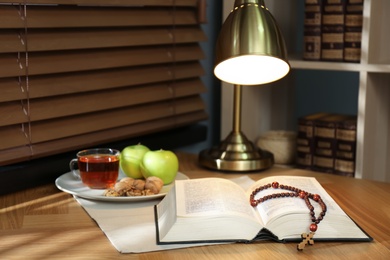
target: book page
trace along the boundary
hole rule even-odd
[[[168,233],[170,228],[173,226],[177,219],[175,203],[176,199],[176,193],[174,192],[168,192],[168,193],[164,198],[157,206],[158,222],[160,222],[159,229],[159,236],[164,236]],[[171,189],[173,190],[176,188],[174,187]]]
[[[259,219],[254,210],[249,204],[244,190],[240,186],[233,182],[225,179],[213,178],[203,178],[201,179],[194,179],[190,180],[176,181],[177,205],[177,215],[187,217],[218,215],[231,214],[241,215],[247,218],[256,219],[257,222]]]
[[[277,181],[280,184],[292,186],[314,194],[319,194],[327,206],[327,214],[334,215],[346,215],[338,205],[323,188],[314,177],[284,176],[275,176],[262,179],[256,182],[247,192],[248,197],[255,188]],[[265,226],[271,221],[283,215],[298,213],[307,213],[308,209],[303,199],[286,197],[280,198],[270,199],[260,204],[256,207],[262,219]],[[292,191],[278,189],[270,188],[257,193],[254,199],[258,199],[266,195],[285,192],[290,192]],[[317,216],[321,212],[321,208],[318,203],[311,203],[315,208],[315,212]]]

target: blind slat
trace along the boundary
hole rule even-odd
[[[42,76],[29,77],[29,99],[46,97],[76,93],[87,92],[98,90],[107,90],[120,87],[126,87],[156,83],[175,80],[181,80],[200,77],[205,73],[199,62],[192,62],[190,63],[179,63],[172,66],[166,64],[154,66],[136,67],[112,70],[96,71],[81,73],[59,74],[46,75]],[[26,84],[25,80],[19,81],[14,78],[7,78],[0,81],[0,90],[2,94],[0,97],[0,102],[11,101],[15,101],[23,99],[27,99],[27,95],[26,90],[21,90]],[[53,82],[56,82],[55,87],[53,87]],[[184,84],[193,84],[189,82]]]
[[[198,88],[193,88],[194,85],[181,85],[173,83],[168,85],[156,85],[144,86],[136,88],[127,88],[108,91],[88,93],[75,96],[76,95],[33,101],[30,102],[30,109],[35,112],[31,116],[31,121],[44,120],[59,117],[102,111],[109,109],[115,109],[120,108],[125,109],[126,107],[163,101],[185,97],[179,95],[182,94],[191,95],[201,93],[203,88],[202,84],[198,85]],[[181,91],[177,91],[177,89],[185,89]],[[53,103],[57,105],[53,108]],[[180,102],[178,100],[174,102]]]
[[[29,53],[28,60],[29,67],[28,72],[29,76],[43,74],[65,73],[66,72],[95,70],[133,66],[138,66],[176,62],[192,61],[201,59],[204,57],[200,46],[196,44],[191,44],[172,47],[161,47],[153,48],[149,47],[139,48],[126,48],[102,50],[72,51],[57,53]],[[5,70],[0,70],[0,78],[23,76],[25,72],[24,63],[25,65],[25,57],[18,58],[17,54],[12,56],[8,55],[0,55],[0,64],[11,64],[11,66],[7,66]],[[56,66],[52,66],[55,60]]]
[[[123,108],[137,105],[182,98],[191,95],[197,94],[205,91],[203,84],[198,80],[193,81],[187,81],[136,87],[132,88],[123,88],[107,91],[102,91],[87,93],[82,93],[78,95],[67,95],[50,98],[30,100],[28,104],[21,104],[18,101],[0,104],[0,108],[7,116],[0,118],[0,126],[31,122],[56,118],[87,113],[103,111],[109,109]],[[27,108],[32,111],[30,117],[27,116]]]
[[[16,102],[0,103],[0,107],[2,115],[3,115],[0,119],[0,126],[3,126],[16,124],[21,123],[28,122],[29,120],[27,116],[28,112],[27,111],[27,104],[23,105],[21,102],[15,101]]]
[[[12,149],[13,147],[24,146],[28,146],[29,142],[28,137],[28,133],[25,132],[28,131],[28,126],[27,126],[20,124],[21,125],[4,126],[0,128],[0,136],[2,136],[3,137],[0,143],[0,150],[7,149]]]
[[[116,8],[71,7],[65,6],[30,6],[27,10],[27,17],[26,21],[29,28],[66,28],[70,27],[75,28],[93,27],[130,26],[151,26],[172,25],[173,20],[176,25],[194,25],[198,23],[196,15],[192,10],[188,9],[171,8],[161,9],[135,9],[118,7]],[[0,5],[0,10],[2,14],[0,17],[0,28],[4,28],[13,29],[17,28],[22,29],[25,27],[25,22],[18,13],[19,9],[17,6],[4,6]]]
[[[26,143],[24,139],[29,140],[33,143],[37,143],[53,139],[57,139],[75,135],[98,131],[110,128],[120,127],[124,125],[138,123],[144,121],[159,119],[204,109],[204,104],[199,96],[193,96],[172,102],[162,102],[145,105],[141,105],[116,109],[102,111],[98,113],[90,113],[49,120],[33,122],[30,125],[33,132],[30,137],[29,128],[29,124],[24,124],[25,129],[18,128],[18,137],[15,141],[11,140],[0,144],[0,149],[5,149],[13,145],[17,145],[21,143]],[[4,131],[14,130],[19,126],[6,127]]]
[[[73,5],[98,6],[159,6],[172,6],[174,3],[178,6],[196,7],[198,0],[130,0],[132,1],[126,0],[108,0],[110,1],[104,0],[25,0],[27,1],[21,0],[8,0],[6,1],[0,1],[0,3],[31,4],[50,4]]]
[[[68,50],[101,48],[122,47],[147,46],[155,45],[172,44],[174,41],[176,44],[185,43],[198,42],[206,40],[205,35],[199,27],[192,28],[178,28],[172,29],[168,28],[152,29],[133,29],[129,28],[123,29],[80,30],[76,31],[64,30],[66,31],[50,30],[29,32],[28,49],[33,52],[38,51]],[[20,32],[14,30],[10,30],[5,32],[0,32],[0,51],[4,53],[21,52],[25,51],[26,47],[20,39]]]
[[[58,139],[74,135],[83,134],[122,126],[147,121],[176,116],[184,112],[189,112],[187,102],[193,103],[191,107],[194,111],[204,109],[204,105],[199,96],[196,97],[188,98],[180,102],[170,103],[172,102],[163,102],[151,105],[142,106],[138,106],[120,109],[105,111],[98,113],[88,114],[66,118],[59,120],[52,120],[33,123],[32,128],[35,134],[32,135],[31,139],[33,143],[37,143],[54,139]]]

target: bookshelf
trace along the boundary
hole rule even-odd
[[[264,2],[277,20],[284,34],[289,54],[289,59],[292,69],[291,73],[285,78],[273,84],[255,87],[246,87],[243,91],[243,110],[242,131],[254,142],[262,132],[281,129],[288,130],[296,130],[297,118],[297,106],[302,104],[297,102],[301,97],[297,96],[299,86],[307,83],[302,75],[309,74],[313,71],[320,71],[321,78],[316,79],[322,82],[335,73],[351,74],[357,79],[351,84],[356,84],[356,91],[346,103],[352,103],[353,109],[358,116],[356,168],[355,177],[390,182],[390,51],[388,47],[390,40],[390,30],[388,26],[390,22],[390,0],[365,0],[363,13],[362,52],[360,63],[329,62],[319,61],[302,61],[303,32],[302,34],[304,0],[274,0]],[[223,82],[222,93],[222,124],[221,137],[223,138],[230,132],[232,123],[231,112],[232,88]],[[234,0],[224,1],[224,9],[225,19],[233,4]],[[346,87],[351,82],[340,82],[340,84],[328,89],[334,92]],[[311,96],[312,99],[320,101],[322,96]],[[344,109],[340,106],[332,109]],[[333,100],[328,100],[330,107]],[[305,108],[310,111],[310,106]]]

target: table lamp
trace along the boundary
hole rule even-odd
[[[204,150],[199,154],[199,164],[205,167],[215,170],[241,172],[261,170],[271,167],[274,162],[273,154],[257,147],[241,132],[241,107],[242,85],[254,86],[269,83],[284,77],[290,71],[290,66],[287,60],[287,53],[284,40],[275,20],[265,5],[263,0],[236,0],[233,9],[223,24],[216,45],[216,59],[214,73],[220,80],[233,84],[234,88],[233,117],[233,128],[230,134],[218,145],[210,149]]]

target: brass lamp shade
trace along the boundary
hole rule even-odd
[[[199,155],[199,161],[202,166],[212,169],[226,171],[243,172],[261,170],[271,167],[274,162],[273,154],[257,147],[241,132],[241,109],[242,85],[258,85],[273,82],[285,76],[290,71],[290,66],[287,60],[287,53],[284,41],[275,20],[266,7],[263,0],[236,0],[233,9],[223,25],[216,46],[216,63],[214,74],[223,81],[234,84],[233,125],[233,130],[219,145],[207,150],[203,150]]]
[[[233,9],[223,25],[218,38],[216,46],[216,57],[214,73],[220,80],[233,84],[248,85],[256,85],[263,84],[278,80],[286,75],[289,71],[290,67],[287,61],[287,53],[282,35],[273,16],[266,7],[263,0],[236,0]]]

